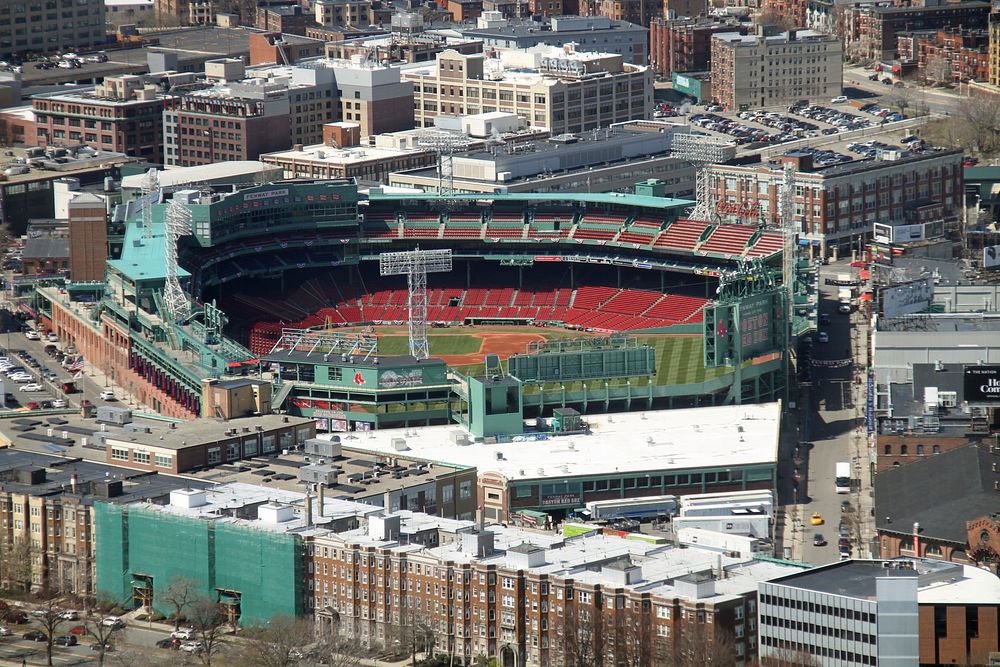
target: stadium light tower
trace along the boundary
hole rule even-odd
[[[152,239],[152,204],[159,202],[160,192],[158,173],[156,168],[150,168],[143,177],[141,182],[142,192],[141,210],[143,227],[143,238],[147,240]]]
[[[177,245],[180,237],[191,232],[191,212],[185,204],[177,199],[185,193],[177,192],[168,204],[165,218],[164,241],[165,265],[165,281],[163,301],[173,324],[191,315],[191,304],[179,284],[177,259],[178,259]]]
[[[431,272],[444,272],[452,270],[452,257],[450,249],[427,250],[423,251],[417,249],[410,251],[393,252],[380,254],[380,274],[384,276],[405,274],[408,278],[408,303],[409,315],[408,328],[410,352],[416,359],[425,359],[429,357],[427,310],[427,274]]]
[[[696,171],[696,205],[689,215],[689,219],[711,221],[714,212],[713,199],[708,180],[706,165],[727,162],[735,156],[736,143],[713,136],[689,133],[674,133],[671,138],[671,152],[672,156],[685,160],[692,164]]]
[[[453,154],[468,147],[470,140],[465,134],[458,134],[440,131],[427,131],[420,133],[417,144],[430,149],[436,152],[438,172],[438,195],[449,195],[454,193],[453,162]]]

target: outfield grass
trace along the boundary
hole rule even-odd
[[[436,335],[432,333],[429,337],[429,350],[431,355],[453,355],[474,353],[478,352],[481,346],[481,339],[470,335]],[[380,354],[389,355],[403,355],[408,354],[408,338],[404,336],[394,336],[380,336],[378,342],[378,349]]]

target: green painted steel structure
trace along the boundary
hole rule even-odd
[[[180,515],[152,507],[96,503],[95,508],[95,531],[98,592],[129,607],[136,607],[144,589],[152,588],[152,606],[157,611],[168,615],[173,609],[162,600],[162,593],[176,577],[185,577],[197,582],[199,593],[239,609],[239,621],[243,625],[266,621],[277,614],[300,615],[305,613],[305,578],[302,540],[297,534],[264,530],[225,519],[205,519]]]

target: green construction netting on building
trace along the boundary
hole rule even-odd
[[[97,556],[97,591],[129,607],[135,606],[134,587],[136,581],[152,581],[154,609],[167,615],[174,610],[159,595],[177,577],[188,577],[199,584],[200,593],[227,603],[239,602],[240,622],[244,625],[265,621],[278,614],[300,615],[304,612],[305,590],[303,547],[298,535],[263,530],[218,519],[201,519],[175,515],[154,509],[98,503],[95,508],[95,536]]]

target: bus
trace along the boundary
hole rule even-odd
[[[836,493],[849,493],[851,490],[851,472],[849,462],[837,462],[836,465],[835,483]]]

